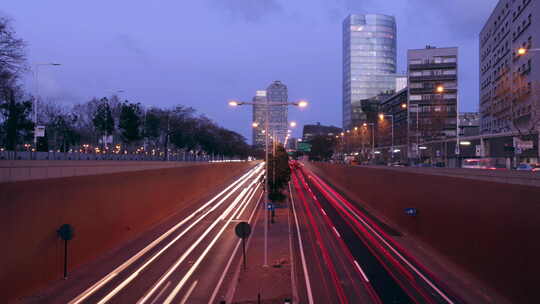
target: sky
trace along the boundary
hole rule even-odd
[[[238,132],[251,141],[251,111],[249,107],[229,108],[226,103],[232,99],[250,101],[257,90],[264,89],[274,80],[280,80],[288,86],[290,102],[306,98],[311,104],[307,109],[290,108],[288,120],[299,122],[293,135],[300,138],[303,124],[320,123],[341,126],[342,20],[350,13],[381,13],[395,16],[397,22],[398,72],[406,72],[406,50],[423,48],[427,45],[442,47],[459,47],[460,111],[478,111],[478,34],[498,0],[216,0],[179,1],[171,0],[138,1],[122,0],[75,1],[71,0],[39,1],[3,0],[0,13],[11,18],[18,36],[27,42],[28,64],[56,62],[62,66],[43,66],[39,68],[39,92],[43,99],[52,99],[67,106],[118,92],[122,98],[149,106],[171,107],[179,104],[193,107],[221,125]],[[29,73],[24,82],[33,93],[37,85]]]

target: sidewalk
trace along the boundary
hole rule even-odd
[[[263,267],[264,257],[264,213],[259,214],[259,219],[255,225],[249,245],[246,249],[247,261],[247,270],[245,271],[241,268],[237,284],[232,303],[242,304],[257,303],[258,295],[260,295],[261,303],[267,304],[274,303],[284,303],[284,299],[292,299],[291,274],[291,257],[289,245],[289,227],[288,223],[289,212],[288,202],[281,204],[280,208],[276,208],[275,213],[274,223],[269,223],[268,234],[268,267]]]

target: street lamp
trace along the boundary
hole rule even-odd
[[[379,116],[380,120],[383,121],[385,117],[390,117],[391,119],[391,134],[392,140],[391,138],[392,143],[391,152],[392,152],[391,157],[393,162],[394,158],[394,115],[392,114],[388,114],[380,113]]]
[[[374,135],[375,128],[374,127],[375,124],[373,123],[363,123],[363,127],[368,128],[366,127],[371,126],[372,142],[372,148],[371,150],[372,158],[374,158],[374,148],[375,144]]]
[[[265,162],[266,166],[265,179],[265,202],[264,207],[265,211],[264,248],[264,262],[263,266],[267,267],[268,265],[268,212],[267,207],[269,199],[268,197],[269,191],[269,174],[268,169],[269,153],[269,110],[271,106],[290,106],[290,105],[299,107],[304,108],[308,106],[308,102],[304,100],[301,100],[297,102],[284,102],[270,103],[270,99],[266,98],[265,103],[251,102],[246,102],[234,100],[230,100],[228,103],[229,106],[234,107],[245,105],[255,106],[256,105],[263,105],[265,108],[265,126],[263,132],[265,135]]]
[[[37,137],[38,117],[38,107],[39,89],[39,67],[42,66],[59,66],[62,64],[56,63],[38,63],[34,64],[35,67],[34,71],[35,81],[35,89],[36,95],[34,99],[33,98],[34,104],[33,103],[34,116],[34,145],[37,152]]]
[[[260,125],[256,122],[253,122],[252,125],[252,127],[256,128]]]
[[[289,126],[290,124],[290,127],[294,127],[292,128],[296,127],[297,123],[295,121],[291,121],[293,122],[290,122]]]
[[[520,56],[526,55],[528,52],[535,51],[540,51],[540,48],[535,48],[531,49],[523,47],[522,47],[517,50],[517,55]]]

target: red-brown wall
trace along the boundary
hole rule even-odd
[[[26,294],[44,286],[48,282],[62,276],[63,266],[63,242],[56,236],[56,230],[63,224],[67,223],[73,225],[75,230],[75,239],[70,242],[70,268],[76,267],[108,251],[133,238],[173,214],[191,206],[200,199],[216,191],[218,186],[223,185],[234,177],[244,173],[254,163],[215,163],[217,164],[110,174],[7,183],[0,183],[0,239],[3,245],[0,254],[0,302]]]
[[[313,163],[310,167],[353,199],[380,214],[393,224],[424,242],[493,287],[516,303],[538,303],[537,286],[540,281],[540,240],[540,187],[526,186],[460,178],[413,173],[395,170],[357,167],[320,163]],[[403,210],[408,207],[418,208],[418,216],[414,218],[405,215]]]

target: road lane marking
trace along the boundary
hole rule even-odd
[[[140,304],[145,303],[148,299],[156,290],[179,266],[187,257],[203,240],[214,228],[216,226],[221,222],[222,216],[220,216],[213,222],[197,240],[196,242],[191,245],[173,265],[167,271],[159,280],[148,292],[147,294],[140,299],[137,303]],[[245,189],[241,190],[241,195],[238,195],[227,209],[225,210],[224,215],[229,213],[238,203],[242,199],[242,195],[246,193]],[[229,194],[225,197],[227,198],[231,195]],[[224,225],[225,228],[228,225]]]
[[[180,303],[181,304],[185,304],[196,286],[198,282],[198,280],[194,281],[190,288],[189,287],[188,291],[182,299]]]
[[[426,277],[413,265],[406,259],[392,246],[369,224],[360,216],[338,195],[334,195],[341,203],[341,205],[347,209],[350,213],[374,234],[378,238],[396,255],[408,266],[425,282],[443,298],[446,302],[453,304],[454,302],[450,299],[438,288]],[[323,182],[320,178],[316,177],[315,179],[319,182],[320,185],[327,189],[330,189],[333,194],[334,190],[330,188],[330,186]]]
[[[341,236],[335,227],[332,227],[334,232],[335,232],[337,236],[341,238]]]
[[[157,303],[157,301],[168,287],[169,287],[171,283],[169,280],[167,283],[156,296],[152,302],[149,304],[153,304]]]
[[[222,227],[202,253],[184,276],[177,286],[173,289],[169,295],[162,304],[170,304],[176,296],[183,286],[189,279],[194,272],[195,272],[206,256],[221,236],[227,227],[229,222],[222,226]],[[241,204],[235,203],[231,204],[231,207],[236,207],[236,205],[241,206],[243,202],[239,203]],[[234,218],[234,214],[227,220],[229,221]],[[246,195],[244,198],[245,199],[249,198]]]
[[[354,263],[357,268],[360,272],[366,282],[369,282],[369,280],[364,272],[356,260],[354,260]]]
[[[214,290],[208,303],[209,304],[214,304],[214,301],[220,289],[225,277],[228,272],[228,270],[230,267],[238,249],[241,244],[242,240],[239,240],[236,245],[231,255],[221,276]],[[248,220],[248,223],[251,223],[254,214],[257,209],[258,208],[254,208]],[[264,194],[264,192],[258,197],[260,198],[256,201],[260,202]],[[249,245],[249,240],[250,240],[253,234],[251,234],[247,242]]]
[[[291,203],[293,211],[294,218],[295,220],[299,246],[301,254],[301,258],[304,275],[306,286],[308,298],[308,302],[309,304],[313,304],[314,303],[311,286],[307,267],[306,260],[303,248],[303,244],[301,234],[300,232],[298,219],[296,213],[294,201],[292,193],[291,183],[289,181],[289,189],[291,196]]]
[[[106,284],[120,273],[153,248],[163,240],[198,214],[204,210],[216,200],[229,190],[230,192],[226,195],[229,196],[233,193],[246,181],[254,174],[261,170],[262,166],[258,165],[239,178],[234,182],[190,215],[167,231],[121,265],[86,290],[78,296],[69,302],[69,304],[76,304],[80,303]],[[211,210],[202,215],[197,222],[201,220],[213,210],[212,208]],[[190,225],[187,229],[180,234],[182,235],[189,230],[192,225]],[[122,289],[128,282],[122,285]],[[136,276],[140,272],[135,272]],[[164,251],[161,249],[160,254]],[[178,236],[175,240],[179,238]],[[120,290],[119,288],[116,292]]]

